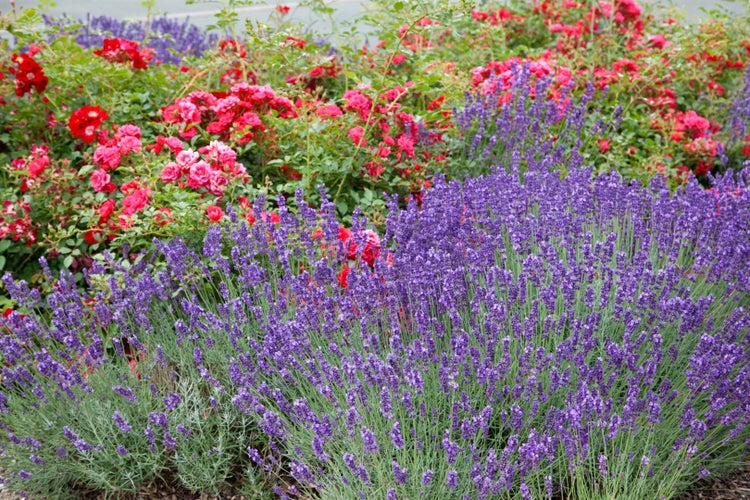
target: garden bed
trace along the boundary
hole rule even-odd
[[[633,0],[610,3],[541,2],[500,7],[387,1],[359,22],[379,25],[376,42],[339,46],[290,24],[281,6],[265,26],[235,27],[228,9],[219,14],[220,40],[168,21],[135,27],[100,19],[81,26],[21,12],[0,19],[17,39],[0,64],[0,203],[0,268],[5,270],[0,298],[0,463],[5,489],[44,498],[214,498],[744,498],[747,475],[741,472],[750,440],[750,199],[750,25],[719,14],[696,27],[646,11]]]

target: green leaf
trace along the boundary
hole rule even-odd
[[[348,212],[348,206],[345,200],[339,200],[337,201],[336,202],[336,206],[338,210],[341,214],[347,214]]]
[[[404,4],[402,1],[398,1],[393,4],[392,8],[394,12],[398,12],[404,9]]]
[[[0,270],[3,270],[6,262],[6,260],[5,256],[0,255]]]
[[[11,240],[7,239],[4,239],[0,240],[0,252],[4,252],[6,250],[11,246]]]
[[[64,260],[63,263],[63,265],[65,268],[69,268],[72,264],[74,259],[72,255],[68,255]]]

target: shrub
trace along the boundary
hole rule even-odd
[[[747,448],[750,284],[747,279],[750,202],[746,175],[717,179],[715,189],[706,192],[693,181],[672,196],[663,181],[644,189],[613,174],[592,179],[590,169],[574,169],[565,177],[532,163],[523,181],[501,170],[463,183],[439,180],[418,205],[390,212],[385,236],[374,253],[362,219],[356,218],[350,236],[342,235],[330,201],[318,213],[299,198],[296,216],[282,204],[278,219],[211,227],[200,255],[178,241],[157,244],[168,266],[161,272],[141,269],[90,276],[99,285],[86,295],[63,276],[47,300],[6,276],[6,285],[23,308],[5,319],[2,422],[9,435],[5,450],[12,488],[49,495],[83,487],[119,493],[158,481],[153,469],[191,489],[229,481],[246,468],[276,494],[352,497],[358,494],[409,498],[440,493],[451,497],[654,496],[668,498],[705,475],[736,465]],[[210,478],[196,484],[179,471],[198,460]],[[215,442],[224,443],[216,457],[208,451]],[[211,397],[222,409],[213,414]],[[137,475],[128,464],[138,459]]]

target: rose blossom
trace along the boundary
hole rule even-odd
[[[357,126],[350,129],[348,133],[350,139],[358,146],[362,147],[366,146],[366,139],[362,136],[364,136],[364,131],[361,126]]]
[[[176,162],[185,172],[191,169],[192,165],[199,161],[200,155],[196,152],[192,150],[183,150],[178,153],[176,157]]]
[[[147,189],[137,189],[122,199],[123,209],[122,214],[128,217],[141,210],[148,204],[148,194]]]
[[[114,211],[116,201],[113,199],[108,199],[100,206],[97,212],[101,219],[101,222],[106,222]]]
[[[209,205],[206,209],[206,213],[211,221],[216,222],[220,220],[224,215],[224,213],[222,209],[215,205]]]
[[[337,117],[343,114],[340,108],[335,104],[327,104],[316,109],[316,114],[321,117]]]
[[[120,138],[118,145],[120,153],[123,155],[127,154],[131,152],[135,152],[140,151],[142,146],[141,142],[138,138],[131,136],[124,136]]]
[[[118,147],[100,146],[94,151],[94,162],[105,170],[113,169],[119,166],[121,159],[120,149]]]
[[[166,183],[170,183],[174,182],[178,180],[182,177],[183,173],[179,165],[175,162],[168,162],[165,166],[160,175],[161,180]]]
[[[110,183],[110,175],[103,169],[98,169],[91,174],[90,181],[93,188],[95,192],[100,192],[104,191],[105,187]]]
[[[190,168],[187,182],[190,187],[194,189],[207,186],[209,184],[211,176],[211,168],[209,164],[202,160],[193,164]]]
[[[209,191],[216,196],[222,196],[224,187],[228,184],[228,179],[223,175],[220,172],[212,170],[209,185]]]

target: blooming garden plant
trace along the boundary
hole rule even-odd
[[[216,493],[230,487],[254,496],[261,490],[287,496],[410,498],[446,494],[452,497],[672,497],[698,479],[742,461],[748,438],[749,298],[747,237],[750,220],[747,179],[720,178],[711,194],[692,181],[673,196],[662,180],[645,189],[614,174],[592,179],[591,169],[574,169],[563,179],[540,163],[520,177],[500,171],[462,183],[439,180],[421,202],[400,211],[394,201],[383,240],[370,240],[360,218],[343,238],[333,203],[325,201],[321,213],[298,199],[296,215],[282,205],[278,222],[257,220],[252,227],[231,212],[227,224],[212,226],[198,254],[179,240],[157,244],[168,266],[157,272],[144,265],[115,274],[93,270],[89,292],[77,288],[69,275],[54,279],[54,291],[46,297],[7,276],[4,282],[22,308],[4,319],[2,423],[8,437],[4,451],[11,487],[49,496],[84,490],[133,491],[167,478],[186,489]],[[686,222],[703,219],[702,228]]]
[[[214,42],[201,34],[168,37],[104,19],[81,26],[51,19],[40,33],[34,11],[1,18],[18,40],[0,64],[0,179],[0,267],[5,269],[0,330],[0,465],[5,488],[51,498],[83,494],[142,495],[156,488],[253,498],[677,498],[701,479],[730,471],[748,460],[750,337],[750,202],[747,170],[750,109],[749,35],[721,16],[696,26],[646,12],[635,0],[609,3],[539,2],[506,6],[408,2],[367,13],[378,41],[350,47],[295,30],[280,7],[268,26],[248,26],[245,34]]]

